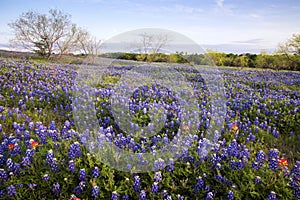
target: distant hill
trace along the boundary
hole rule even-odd
[[[0,57],[6,57],[21,58],[27,57],[28,58],[36,58],[39,57],[35,54],[30,52],[25,52],[15,51],[1,50],[0,48]]]

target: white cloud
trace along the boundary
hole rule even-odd
[[[186,6],[178,4],[176,4],[176,5],[168,7],[165,6],[161,7],[161,10],[164,11],[178,13],[193,14],[202,13],[203,11],[203,9],[194,7]]]
[[[223,4],[224,0],[216,0],[216,3],[219,8],[223,8],[225,6]]]
[[[258,19],[261,18],[261,15],[254,13],[252,13],[248,15],[252,18]]]
[[[229,15],[233,15],[233,8],[236,7],[231,4],[225,4],[225,0],[215,0],[216,6],[215,12],[216,11],[218,13],[222,12],[224,14]]]

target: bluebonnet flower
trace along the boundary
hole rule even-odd
[[[173,171],[175,167],[174,164],[174,160],[172,159],[171,158],[167,166],[166,171],[168,172],[172,172]]]
[[[70,160],[81,157],[80,144],[78,142],[74,142],[74,143],[70,145],[68,156],[69,156],[69,159],[72,159]]]
[[[111,200],[118,200],[119,195],[118,194],[116,191],[113,191],[111,196]]]
[[[78,197],[84,190],[86,186],[85,182],[83,181],[82,180],[79,184],[80,185],[78,185],[73,189],[73,193],[74,191]]]
[[[276,193],[272,191],[271,190],[270,194],[269,194],[267,199],[270,200],[277,200]]]
[[[14,164],[11,158],[8,158],[6,162],[7,170],[9,172],[13,171],[14,165]]]
[[[165,161],[163,159],[159,158],[158,160],[155,160],[154,165],[154,171],[157,171],[165,167]]]
[[[50,165],[53,161],[54,157],[53,150],[49,150],[46,155],[46,166]]]
[[[52,130],[56,130],[56,126],[54,121],[52,121],[51,123],[50,121],[49,129]]]
[[[57,142],[59,140],[59,136],[57,130],[48,130],[48,135],[51,137],[52,141]]]
[[[34,128],[34,122],[29,122],[28,126],[29,130],[33,130]]]
[[[164,197],[166,197],[168,194],[167,190],[163,190],[160,195]]]
[[[277,160],[273,158],[273,160],[272,158],[269,162],[269,168],[274,171],[276,171],[278,164],[278,160]]]
[[[169,194],[166,198],[166,200],[172,200],[172,196],[170,195]]]
[[[262,181],[260,176],[256,176],[254,179],[254,182],[257,183],[261,183]]]
[[[50,165],[52,172],[59,172],[60,170],[58,166],[58,162],[56,158],[53,158],[52,163]]]
[[[24,133],[24,139],[25,141],[29,141],[30,139],[30,132],[27,130],[25,130]]]
[[[27,149],[25,153],[25,157],[26,156],[30,158],[32,158],[34,154],[34,151],[31,149]]]
[[[60,184],[58,183],[54,183],[52,188],[52,192],[57,196],[59,196],[60,192],[61,192],[60,188]]]
[[[212,192],[208,192],[205,198],[205,200],[213,200],[213,193]]]
[[[160,182],[162,181],[162,176],[161,171],[157,171],[156,173],[155,171],[154,180],[154,181],[159,183]]]
[[[196,193],[200,190],[206,189],[205,188],[205,184],[203,179],[201,178],[203,177],[199,177],[195,179],[197,180],[197,182],[194,188],[194,193]]]
[[[32,190],[34,190],[34,187],[38,186],[37,185],[33,183],[29,183],[31,184],[28,184],[28,187]]]
[[[6,162],[6,157],[4,155],[0,154],[0,165],[4,165]]]
[[[154,182],[152,185],[151,192],[154,194],[158,194],[159,186],[158,182]]]
[[[76,169],[76,165],[74,161],[72,160],[70,160],[68,164],[69,171],[72,173],[74,173]]]
[[[43,180],[46,181],[50,179],[50,176],[47,174],[46,173],[43,177]]]
[[[223,183],[227,185],[232,185],[232,182],[231,182],[226,178],[220,175],[216,175],[216,180]]]
[[[21,170],[21,165],[18,163],[14,163],[13,173],[15,174],[19,174]]]
[[[260,162],[263,163],[266,158],[266,155],[262,150],[260,151],[256,154],[256,162]]]
[[[141,184],[139,176],[135,176],[134,179],[134,183],[133,188],[135,192],[141,191],[140,190],[140,188]]]
[[[293,192],[294,198],[299,199],[300,199],[300,189],[299,185],[300,181],[300,161],[296,161],[296,163],[294,167],[292,169],[290,174],[290,178],[289,183],[293,190]]]
[[[270,149],[269,152],[269,158],[268,156],[269,160],[269,161],[273,159],[273,158],[277,160],[279,159],[278,154],[279,156],[279,151],[276,149]]]
[[[234,194],[231,190],[229,190],[226,197],[226,200],[234,200],[235,199]]]
[[[85,169],[80,169],[79,174],[79,180],[82,181],[86,181],[86,173]]]
[[[147,200],[146,195],[146,191],[145,190],[141,190],[139,197],[139,200]]]
[[[258,170],[262,165],[262,164],[255,161],[252,163],[252,168]]]
[[[31,162],[30,158],[26,156],[24,157],[22,157],[22,165],[23,167],[30,166]]]
[[[2,183],[3,183],[3,182],[8,180],[8,177],[6,171],[4,169],[0,169],[0,179]]]
[[[227,154],[231,157],[237,157],[238,159],[239,155],[239,150],[240,152],[239,146],[236,140],[234,138],[231,143],[229,145],[227,149]]]
[[[0,190],[0,198],[2,198],[5,194],[5,190]]]
[[[39,140],[41,144],[46,144],[47,142],[47,137],[45,131],[46,130],[36,130],[36,134],[39,136]]]
[[[16,156],[20,154],[21,154],[21,150],[20,146],[16,143],[17,144],[14,144],[13,148],[9,153],[10,156]]]
[[[244,162],[243,164],[242,160],[239,160],[236,165],[236,169],[239,170],[241,170],[244,166]]]
[[[69,129],[71,128],[71,124],[70,121],[66,120],[65,123],[66,128]]]
[[[92,171],[92,177],[95,178],[99,177],[100,173],[99,172],[99,168],[98,167],[94,167],[94,169]]]
[[[206,186],[205,187],[205,191],[208,191],[206,192],[210,191],[210,188],[212,188],[208,185]]]
[[[11,186],[7,187],[7,193],[8,197],[12,197],[12,196],[16,197],[17,195],[16,189],[14,185],[9,185]]]
[[[129,196],[127,195],[123,195],[122,198],[122,200],[129,200]]]

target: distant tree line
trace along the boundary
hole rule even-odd
[[[126,53],[111,53],[101,54],[101,57],[114,58],[129,60],[148,62],[156,62],[179,63],[188,63],[200,65],[210,65],[213,63],[218,66],[238,67],[243,68],[265,68],[277,70],[295,70],[300,71],[300,62],[294,62],[289,59],[283,54],[268,54],[264,52],[257,54],[252,54],[248,53],[242,54],[237,54],[229,53],[229,54],[218,52],[213,51],[209,51],[204,54],[188,54],[182,53],[168,54],[158,53],[154,56],[150,54]],[[296,56],[290,55],[291,58],[296,59]]]
[[[180,63],[188,63],[202,65],[209,65],[214,64],[218,66],[240,67],[243,68],[267,68],[277,70],[295,70],[300,71],[300,34],[294,34],[289,40],[282,44],[280,44],[278,50],[273,54],[269,54],[263,51],[259,54],[253,54],[247,53],[241,54],[225,53],[209,50],[208,50],[203,54],[189,54],[182,52],[177,52],[173,54],[167,54],[155,52],[156,53],[109,53],[103,54],[100,56],[106,57],[130,60],[149,62],[157,62]]]

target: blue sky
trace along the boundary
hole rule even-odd
[[[100,39],[108,39],[111,37],[123,32],[141,28],[163,28],[178,32],[190,38],[199,44],[205,49],[209,48],[218,51],[239,53],[244,52],[258,53],[262,50],[266,50],[271,53],[277,47],[278,43],[283,42],[289,38],[294,33],[300,33],[300,0],[268,0],[264,1],[260,0],[203,0],[205,1],[197,0],[184,1],[174,0],[148,0],[144,1],[136,0],[120,0],[116,1],[112,0],[47,0],[41,1],[25,0],[1,0],[0,5],[0,47],[6,46],[13,36],[7,24],[15,20],[24,12],[31,10],[35,10],[43,13],[47,13],[49,9],[54,8],[60,9],[72,15],[72,21],[78,25],[86,29],[93,35]]]

